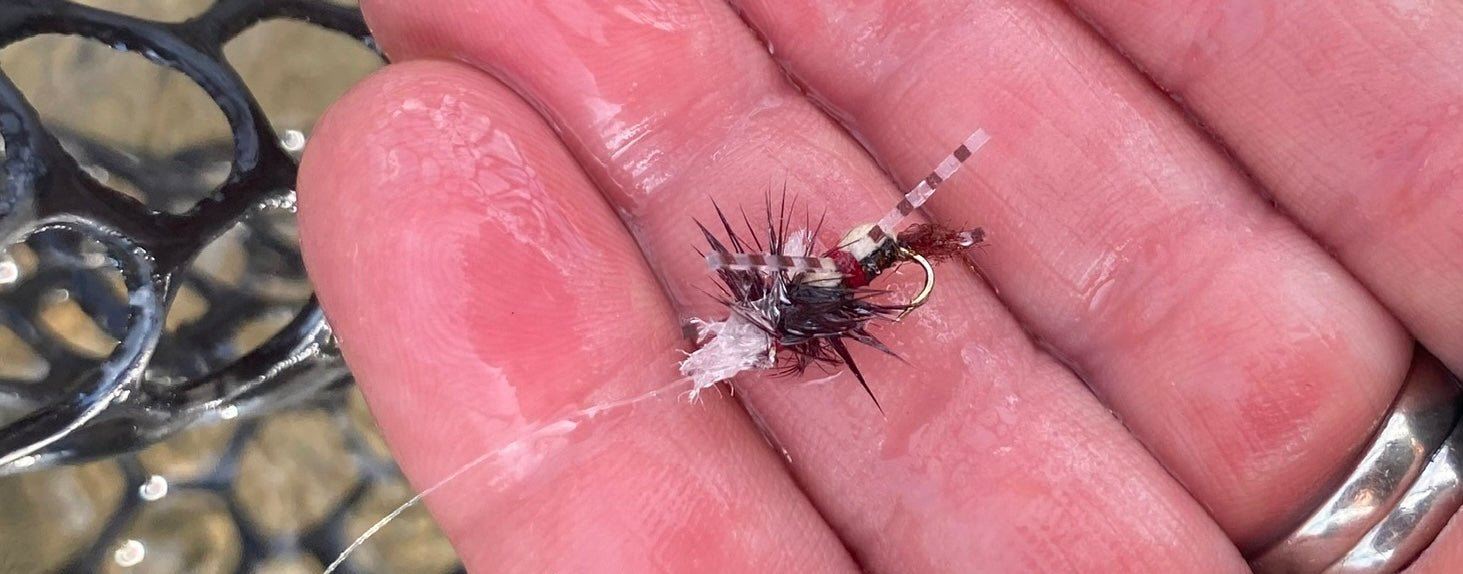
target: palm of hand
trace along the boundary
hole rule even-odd
[[[1425,20],[1359,7],[1216,8],[1208,15],[1078,0],[1078,8],[1220,136],[1217,144],[1065,7],[1027,2],[818,3],[796,6],[747,0],[732,8],[716,2],[593,3],[366,2],[367,19],[396,63],[352,92],[320,123],[301,172],[301,222],[307,261],[343,347],[407,473],[421,487],[486,451],[503,456],[428,501],[472,568],[532,571],[686,569],[943,571],[994,570],[1243,571],[1243,556],[1283,533],[1346,468],[1405,378],[1415,335],[1456,371],[1463,367],[1463,246],[1459,132],[1437,123],[1463,106],[1455,38],[1463,33],[1463,11],[1444,6]],[[985,277],[949,265],[929,306],[879,335],[908,362],[871,355],[860,363],[889,415],[882,419],[846,374],[823,385],[745,378],[736,398],[711,396],[701,405],[651,399],[592,418],[584,410],[676,384],[682,317],[716,315],[693,223],[720,205],[760,207],[769,185],[786,185],[840,230],[877,216],[902,192],[881,170],[910,182],[976,127],[995,139],[927,208],[937,220],[986,227],[992,245],[972,255]],[[1433,554],[1462,551],[1463,535],[1448,531]],[[891,277],[885,287],[906,290],[918,279]],[[767,449],[759,423],[788,457]],[[1425,554],[1421,568],[1448,560]]]

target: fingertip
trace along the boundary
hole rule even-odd
[[[537,114],[500,83],[467,66],[442,62],[396,64],[369,78],[329,110],[312,140],[300,172],[300,210],[302,241],[308,266],[347,355],[369,394],[378,380],[415,381],[434,371],[433,393],[487,363],[512,371],[530,363],[537,376],[566,383],[593,379],[595,371],[568,376],[566,362],[548,359],[570,352],[617,364],[675,348],[674,329],[657,329],[674,322],[635,245]],[[567,400],[568,387],[536,391],[551,405]],[[637,320],[632,328],[613,328],[631,316]],[[420,354],[431,355],[430,364],[421,365]]]

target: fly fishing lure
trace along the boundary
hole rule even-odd
[[[878,222],[854,227],[835,246],[819,255],[814,254],[822,220],[810,230],[788,230],[788,204],[784,193],[775,220],[770,196],[767,202],[766,244],[742,213],[750,238],[742,239],[719,207],[715,210],[725,233],[725,241],[697,222],[710,248],[704,255],[710,271],[716,272],[720,294],[716,298],[730,310],[726,320],[713,322],[694,320],[699,348],[681,363],[680,372],[691,379],[693,399],[703,390],[747,370],[771,370],[780,375],[796,375],[815,365],[831,369],[845,364],[882,413],[882,408],[850,353],[845,340],[855,341],[891,356],[898,356],[867,330],[873,320],[895,322],[928,301],[934,286],[933,265],[983,241],[983,229],[955,230],[938,224],[919,223],[896,233],[895,228],[934,194],[990,137],[980,129],[964,141]],[[907,303],[881,303],[876,300],[888,292],[868,287],[883,272],[904,263],[917,263],[926,274],[922,289]]]
[[[703,254],[710,270],[719,276],[720,301],[730,309],[727,320],[713,322],[696,321],[700,347],[681,364],[681,372],[693,381],[692,396],[747,369],[775,369],[778,374],[797,374],[814,365],[829,367],[846,364],[882,413],[880,405],[843,342],[848,338],[891,355],[895,354],[866,330],[871,320],[897,320],[928,301],[934,285],[933,265],[983,241],[981,228],[959,231],[936,224],[915,224],[896,234],[893,229],[931,197],[938,186],[990,139],[982,129],[973,134],[877,223],[856,226],[837,245],[820,256],[813,256],[821,221],[810,230],[788,230],[789,207],[785,193],[775,220],[770,196],[767,202],[767,225],[765,245],[744,216],[750,240],[741,239],[719,207],[716,212],[727,237],[724,242],[698,222],[711,251]],[[325,569],[325,574],[335,572],[347,557],[398,515],[476,467],[508,456],[528,442],[561,434],[610,411],[626,409],[652,399],[683,384],[679,382],[630,399],[591,406],[555,422],[541,425],[509,444],[480,455],[380,519],[355,540]],[[868,286],[882,273],[906,261],[918,264],[926,274],[923,288],[906,304],[880,304],[872,299],[887,293]]]

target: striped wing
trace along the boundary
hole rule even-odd
[[[876,243],[895,235],[895,227],[914,211],[925,203],[942,183],[950,178],[975,152],[989,141],[991,137],[981,128],[973,133],[958,147],[938,164],[935,170],[922,179],[899,203],[870,229],[868,236]]]
[[[832,259],[824,257],[810,257],[767,254],[727,253],[711,252],[705,256],[709,269],[713,271],[726,270],[753,270],[771,273],[784,271],[797,272],[812,271],[839,273],[837,265]]]

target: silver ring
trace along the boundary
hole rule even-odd
[[[1463,409],[1463,387],[1434,357],[1419,348],[1400,394],[1368,449],[1360,458],[1357,467],[1326,500],[1291,533],[1250,561],[1255,571],[1265,574],[1354,573],[1395,572],[1410,563],[1428,546],[1463,503],[1463,426],[1458,425]]]

